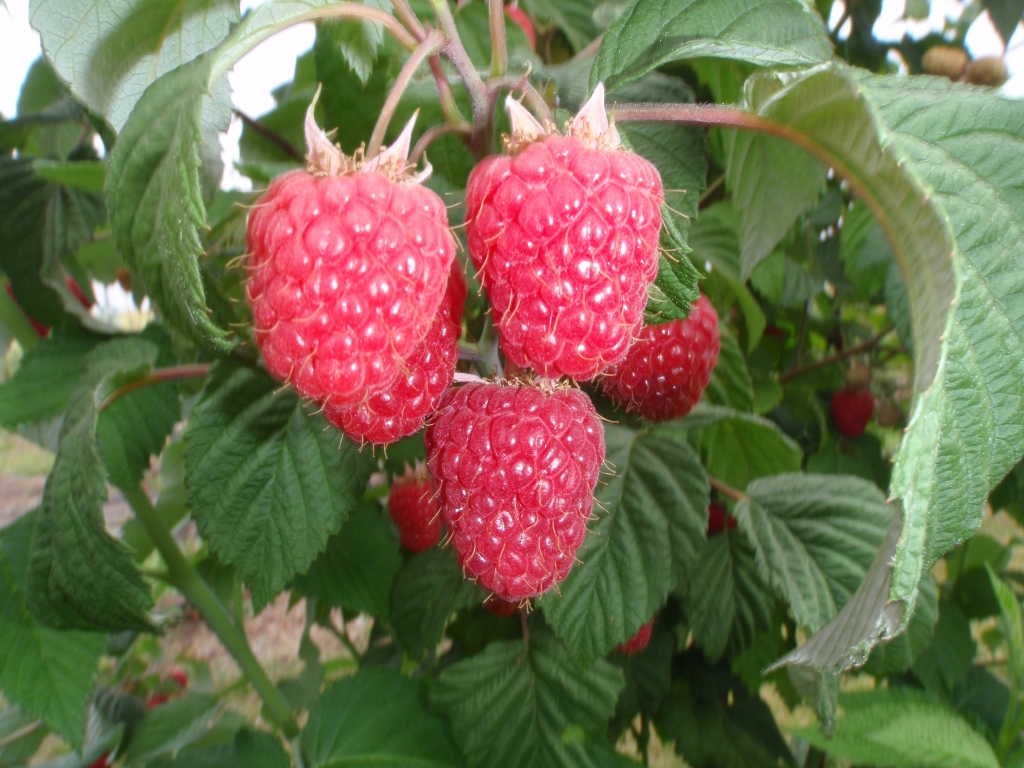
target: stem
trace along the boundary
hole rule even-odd
[[[436,82],[442,111],[447,121],[452,122],[463,121],[463,117],[456,102],[439,56],[435,54],[428,57],[428,64]],[[421,42],[427,37],[427,31],[417,17],[406,0],[392,0],[392,5],[398,18],[413,34],[416,39]]]
[[[391,0],[391,3],[399,20],[405,27],[409,29],[418,40],[422,41],[426,35],[426,31],[409,4],[406,0]]]
[[[380,152],[386,130],[404,92],[412,78],[417,67],[429,56],[438,53],[447,42],[443,34],[435,30],[430,33],[414,50],[399,72],[394,85],[383,106],[371,136],[366,156],[370,160]]]
[[[122,492],[137,518],[146,530],[167,565],[171,583],[198,611],[205,622],[216,635],[238,664],[242,672],[263,701],[267,712],[276,725],[290,738],[300,732],[288,703],[269,678],[249,645],[243,629],[234,624],[214,593],[184,556],[168,530],[161,522],[151,501],[141,486],[121,488]]]
[[[737,502],[744,501],[747,497],[743,493],[738,490],[733,488],[722,481],[708,474],[709,485],[721,494]]]
[[[478,73],[461,41],[447,0],[432,0],[439,24],[447,39],[447,43],[442,51],[459,73],[471,96],[474,120],[474,140],[481,136],[489,123],[490,117],[488,110],[489,100],[488,89]]]
[[[258,134],[282,150],[291,158],[301,162],[305,162],[305,155],[288,140],[277,132],[237,109],[233,109],[234,114],[240,118],[245,126],[250,128]]]
[[[487,82],[496,96],[496,91],[503,88],[522,94],[524,99],[535,113],[541,118],[542,122],[554,123],[554,118],[549,106],[542,96],[529,81],[527,75],[512,77],[493,78]]]
[[[361,656],[348,634],[343,615],[341,616],[342,628],[338,629],[328,617],[328,626],[332,632],[349,652],[354,660],[358,663]]]
[[[827,757],[826,753],[813,746],[810,746],[806,755],[803,765],[804,768],[823,768],[825,765]]]
[[[491,78],[501,77],[505,74],[507,63],[506,38],[504,19],[504,0],[489,0],[489,9],[490,31],[492,50]]]
[[[725,174],[722,174],[715,179],[700,195],[698,201],[698,209],[702,209],[707,203],[719,190],[725,184]]]
[[[876,334],[867,340],[857,345],[850,347],[814,362],[794,369],[778,377],[778,382],[782,384],[807,373],[814,371],[876,347],[895,328],[891,327]]]
[[[417,142],[410,155],[410,162],[414,165],[418,163],[419,159],[425,152],[428,146],[443,135],[454,133],[458,133],[467,136],[472,135],[472,125],[465,121],[460,121],[454,122],[448,122],[433,126],[425,132]]]
[[[201,378],[208,375],[211,367],[209,363],[198,363],[169,367],[155,370],[148,376],[128,383],[114,391],[103,400],[98,409],[101,412],[122,397],[138,389],[148,386],[169,381],[193,378]]]

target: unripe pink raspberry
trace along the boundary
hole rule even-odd
[[[438,544],[442,528],[440,515],[431,481],[422,463],[418,463],[415,468],[408,468],[404,475],[394,477],[388,496],[388,505],[390,516],[398,529],[402,546],[413,552],[421,552]]]
[[[603,428],[587,395],[570,387],[540,387],[522,383],[475,382],[449,389],[425,435],[429,470],[434,480],[443,517],[463,570],[504,601],[516,602],[542,593],[566,577],[586,534],[586,523],[592,511],[595,488],[605,453]]]
[[[684,417],[700,399],[716,364],[720,348],[717,313],[707,298],[702,294],[685,320],[675,320],[664,324],[644,326],[625,359],[608,371],[600,384],[608,396],[619,405],[657,422]]]
[[[649,161],[619,146],[618,136],[604,112],[603,87],[599,87],[571,125],[567,136],[547,133],[518,103],[509,101],[513,132],[509,146],[517,153],[488,157],[474,168],[467,186],[467,234],[469,251],[489,297],[505,355],[519,367],[530,367],[545,377],[569,376],[578,380],[588,380],[623,358],[642,322],[648,287],[656,277],[663,191],[659,172]]]
[[[461,334],[461,318],[467,292],[466,281],[457,262],[452,267],[441,307],[426,336],[404,363],[398,377],[390,386],[366,397],[364,401],[354,406],[337,406],[332,403],[326,404],[323,411],[325,418],[355,441],[386,445],[419,431],[425,420],[436,408],[443,393],[452,383],[458,358],[458,341]]]
[[[641,626],[634,636],[624,643],[619,644],[616,648],[617,652],[624,654],[631,655],[641,652],[646,649],[652,634],[654,620],[653,618],[648,622]]]
[[[297,170],[276,178],[253,208],[247,230],[249,280],[246,293],[252,308],[257,341],[270,374],[293,385],[301,396],[338,405],[355,405],[371,393],[389,386],[398,376],[403,362],[422,341],[438,311],[455,248],[443,201],[408,175],[402,150],[407,154],[410,127],[393,147],[364,165],[344,157],[312,122],[312,104],[307,117],[310,171]]]

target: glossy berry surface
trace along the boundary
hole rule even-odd
[[[654,623],[654,619],[641,626],[634,636],[624,643],[619,644],[616,649],[619,653],[631,655],[641,652],[646,648],[650,640]]]
[[[316,176],[304,171],[293,171],[275,179],[254,207],[248,222],[248,297],[253,313],[256,335],[267,369],[277,378],[291,384],[305,398],[352,406],[397,379],[402,363],[424,339],[440,305],[455,248],[443,203],[433,192],[416,184],[393,181],[381,174],[366,171],[343,176]]]
[[[707,536],[718,534],[725,530],[734,530],[737,526],[737,522],[735,518],[727,515],[725,507],[717,503],[711,503],[708,509],[709,517],[706,532]]]
[[[505,355],[521,368],[531,368],[546,377],[568,376],[580,380],[588,380],[624,357],[642,321],[648,286],[656,278],[663,189],[658,171],[650,162],[628,151],[589,148],[578,138],[552,135],[528,145],[517,156],[492,156],[479,163],[470,176],[467,189],[467,234],[469,251],[489,297]]]
[[[404,475],[395,478],[389,491],[388,502],[389,513],[399,532],[401,545],[412,552],[421,552],[434,546],[439,542],[441,531],[441,519],[430,478],[421,465],[418,469],[409,471]]]
[[[476,382],[448,390],[425,437],[429,470],[434,479],[443,516],[463,570],[504,601],[515,602],[544,592],[567,576],[585,536],[594,501],[594,491],[605,452],[603,428],[588,397],[578,390],[564,387],[548,391],[529,385]]]
[[[458,360],[458,340],[461,334],[461,319],[467,292],[466,280],[456,262],[452,268],[439,312],[421,343],[405,361],[397,379],[388,387],[366,397],[364,401],[354,406],[338,406],[328,402],[323,411],[325,418],[356,442],[386,445],[419,431],[425,420],[436,408],[444,391],[451,385]]]
[[[864,432],[874,412],[874,400],[870,391],[866,389],[858,390],[843,389],[836,392],[830,400],[830,410],[839,432],[844,436],[850,438],[860,437]]]
[[[693,305],[690,315],[684,320],[676,320],[663,324],[645,326],[630,349],[625,360],[611,369],[601,381],[602,386],[611,399],[619,405],[657,422],[684,417],[701,398],[716,364],[720,348],[717,312],[703,294]]]

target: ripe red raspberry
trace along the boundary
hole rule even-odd
[[[253,313],[257,340],[270,374],[293,385],[302,396],[339,405],[355,405],[368,394],[389,386],[398,376],[403,362],[422,341],[437,313],[456,247],[441,198],[406,175],[405,159],[385,153],[361,167],[339,153],[312,121],[312,105],[306,119],[311,171],[297,170],[276,178],[250,214],[247,231],[249,278],[246,291]]]
[[[444,519],[463,570],[503,600],[514,603],[543,592],[566,577],[586,534],[586,524],[594,503],[594,491],[605,452],[603,428],[588,397],[578,390],[566,387],[543,389],[523,383],[473,382],[447,391],[425,438],[429,470],[434,478]]]
[[[650,640],[653,628],[654,620],[653,617],[650,621],[640,627],[636,634],[630,639],[624,643],[619,644],[616,649],[619,653],[631,655],[641,652],[646,648]]]
[[[394,478],[388,497],[388,506],[391,517],[399,531],[401,545],[412,552],[421,552],[432,547],[438,543],[441,532],[441,518],[430,478],[422,464],[418,464],[415,469],[408,469],[405,474]]]
[[[718,534],[725,530],[734,530],[737,526],[737,522],[735,518],[731,516],[727,516],[725,507],[718,503],[711,503],[708,508],[709,516],[706,532],[707,536]]]
[[[657,275],[663,189],[658,170],[646,160],[617,146],[617,135],[604,114],[603,88],[599,88],[569,129],[569,136],[543,135],[543,129],[515,101],[509,102],[513,123],[512,147],[523,147],[517,154],[488,157],[473,169],[467,187],[467,234],[469,251],[490,300],[504,353],[518,366],[532,368],[545,377],[567,376],[587,381],[624,357],[642,321],[648,288]],[[533,128],[517,129],[517,120],[533,121]]]
[[[453,263],[446,290],[439,312],[426,336],[404,363],[403,369],[394,383],[387,388],[370,395],[356,406],[339,407],[329,402],[323,412],[326,419],[355,441],[386,445],[417,432],[428,415],[434,411],[443,393],[452,383],[458,356],[458,340],[461,334],[461,318],[467,291],[466,281],[457,263]]]
[[[835,421],[838,431],[843,435],[849,438],[856,438],[862,435],[873,414],[874,408],[874,399],[868,389],[857,390],[843,389],[836,392],[830,400],[830,411]]]
[[[700,399],[716,364],[720,348],[717,313],[707,298],[702,294],[685,320],[675,320],[664,324],[644,326],[623,362],[609,370],[601,382],[603,389],[616,403],[649,419],[659,421],[680,418],[688,413]]]

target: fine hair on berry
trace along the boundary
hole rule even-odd
[[[445,395],[425,437],[429,470],[434,480],[444,521],[464,572],[506,602],[517,602],[543,593],[566,577],[586,534],[586,524],[593,508],[595,488],[605,453],[604,431],[589,397],[573,387],[479,381],[452,388]]]

